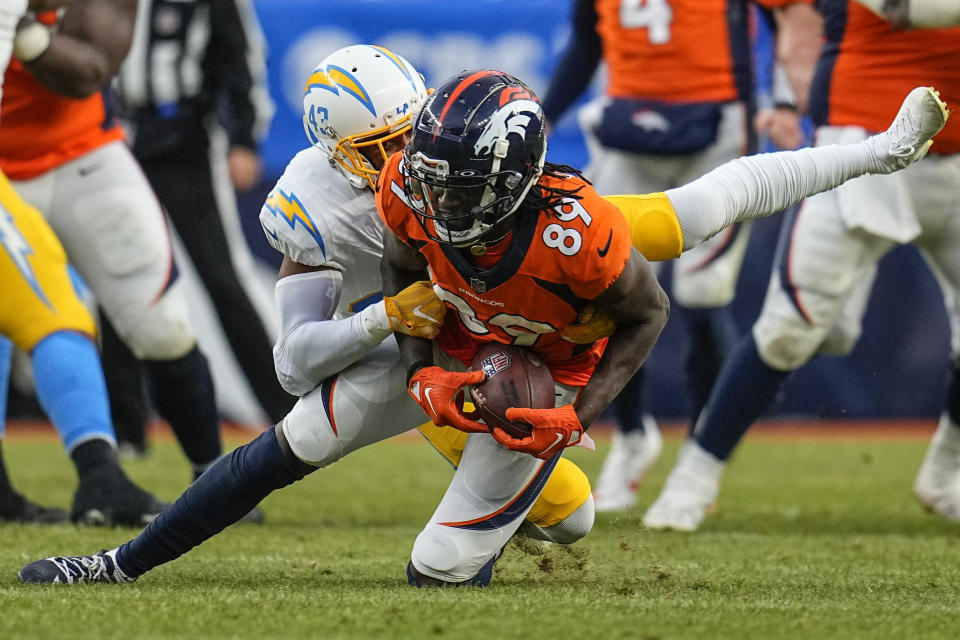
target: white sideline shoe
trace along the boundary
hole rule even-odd
[[[614,432],[611,447],[606,457],[595,485],[594,494],[595,508],[597,512],[623,511],[629,509],[636,504],[636,491],[642,476],[658,457],[662,449],[662,438],[656,422],[651,415],[645,413],[642,417],[644,431],[634,431],[623,433],[618,430]]]
[[[915,481],[913,490],[916,497],[925,508],[952,521],[960,521],[960,428],[952,424],[947,414],[943,413]]]
[[[677,463],[668,478],[660,495],[647,511],[642,522],[648,529],[691,532],[696,530],[702,521],[708,509],[715,503],[719,490],[721,476],[725,464],[703,449],[693,440],[688,440],[680,450]]]
[[[878,163],[874,173],[890,173],[904,168],[924,157],[932,144],[931,138],[943,128],[949,115],[946,104],[939,98],[939,92],[932,87],[917,87],[911,91],[905,99],[897,115],[888,129],[884,132],[866,139]]]

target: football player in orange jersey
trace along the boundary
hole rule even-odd
[[[30,21],[29,28],[47,33],[50,45],[39,55],[11,65],[5,76],[5,90],[0,109],[0,165],[24,199],[41,211],[65,247],[70,261],[89,285],[114,327],[145,366],[159,413],[171,425],[196,477],[218,458],[221,451],[219,421],[213,385],[206,359],[197,347],[175,265],[164,213],[124,140],[124,133],[115,116],[109,84],[130,48],[138,0],[76,0],[59,17],[46,15]]]
[[[534,94],[516,78],[494,70],[465,71],[440,84],[417,116],[410,145],[389,160],[378,180],[378,208],[389,231],[384,240],[384,294],[392,294],[429,275],[449,312],[434,342],[397,334],[412,395],[435,424],[452,426],[471,433],[454,479],[428,525],[416,539],[407,575],[411,585],[485,584],[501,547],[517,528],[543,479],[566,447],[578,444],[589,426],[646,358],[666,320],[667,303],[648,262],[631,244],[641,244],[644,231],[677,239],[672,257],[699,244],[735,222],[781,210],[803,195],[818,192],[864,173],[890,173],[920,159],[930,146],[929,138],[943,127],[947,113],[931,88],[912,90],[891,129],[858,144],[743,158],[726,164],[687,186],[646,196],[602,198],[575,169],[545,162],[544,114]],[[531,347],[550,369],[556,383],[556,409],[509,408],[507,418],[530,424],[530,436],[515,439],[497,427],[491,430],[463,411],[462,388],[483,380],[482,372],[465,371],[479,346],[490,341]],[[572,345],[561,332],[588,307],[616,322],[612,336],[587,344]],[[625,209],[627,222],[612,204]]]
[[[919,247],[942,288],[953,334],[952,354],[954,365],[938,427],[914,485],[914,492],[924,506],[951,520],[960,521],[960,353],[958,294],[960,290],[960,220],[957,201],[957,176],[960,171],[960,121],[950,120],[938,136],[926,160],[894,176],[868,176],[805,200],[782,235],[763,307],[749,334],[738,343],[718,379],[693,436],[684,446],[660,494],[643,518],[650,528],[695,531],[718,496],[723,467],[749,426],[769,409],[786,378],[817,355],[847,355],[857,343],[879,260],[897,245],[911,243]],[[808,98],[818,146],[865,141],[897,111],[897,95],[917,84],[934,84],[949,104],[960,102],[960,79],[955,62],[960,55],[960,29],[897,30],[855,1],[819,0],[827,41],[817,64]],[[791,37],[821,41],[823,33],[802,29]],[[914,143],[896,144],[906,150]]]
[[[545,162],[544,116],[536,98],[521,81],[495,70],[462,73],[440,84],[417,116],[410,145],[389,160],[378,181],[378,208],[386,224],[382,273],[385,295],[393,295],[416,281],[432,277],[438,294],[451,308],[435,342],[397,334],[411,394],[434,423],[472,432],[452,482],[426,527],[416,539],[407,571],[411,585],[487,584],[500,550],[517,529],[564,449],[579,443],[590,424],[644,361],[666,322],[670,306],[647,260],[631,246],[628,224],[617,208],[597,195],[574,169]],[[550,369],[556,385],[557,409],[507,409],[507,418],[531,424],[530,437],[515,439],[499,428],[491,430],[462,413],[461,387],[483,381],[483,371],[463,373],[481,343],[491,341],[532,347]],[[575,321],[586,303],[599,305],[618,326],[610,338],[579,346],[563,339],[558,329]]]
[[[756,151],[749,0],[572,0],[572,39],[558,61],[543,103],[548,122],[555,124],[586,88],[602,60],[607,72],[603,95],[579,112],[591,159],[584,172],[600,195],[655,192],[685,184],[727,161]],[[730,308],[749,237],[749,224],[731,226],[674,262],[671,296],[689,342],[684,360],[687,403],[691,429],[737,332]],[[662,441],[654,418],[643,408],[643,369],[630,382],[611,407],[618,426],[609,453],[594,486],[597,511],[621,510],[635,505],[637,484],[660,453]],[[799,60],[815,58],[817,50],[781,50],[787,74],[792,75]],[[785,14],[810,8],[789,6],[793,0],[756,0],[756,4],[773,10],[778,20]]]

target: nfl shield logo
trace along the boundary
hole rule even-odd
[[[489,378],[504,370],[510,366],[511,360],[511,356],[504,351],[499,351],[484,359],[481,363],[481,369],[486,375]]]
[[[476,278],[470,278],[470,285],[473,290],[478,293],[482,293],[486,292],[486,284],[483,280]]]

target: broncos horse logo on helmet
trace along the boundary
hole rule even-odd
[[[445,81],[434,90],[414,122],[412,139],[404,151],[404,191],[428,237],[440,243],[465,247],[501,238],[511,228],[509,221],[543,173],[546,150],[545,122],[542,109],[534,93],[517,78],[496,70],[464,71]]]
[[[304,90],[304,129],[311,143],[323,151],[355,188],[374,187],[379,168],[372,165],[368,154],[385,163],[387,154],[383,143],[408,133],[414,112],[425,102],[427,92],[422,78],[404,58],[386,48],[372,45],[352,45],[336,51],[325,58],[311,73]]]

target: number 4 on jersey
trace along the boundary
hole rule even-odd
[[[629,29],[647,28],[650,43],[656,45],[665,44],[671,40],[670,26],[673,18],[673,13],[668,0],[621,0],[620,9],[620,20],[622,28]]]

